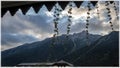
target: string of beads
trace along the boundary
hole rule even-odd
[[[69,34],[70,33],[70,29],[72,21],[72,5],[73,7],[72,2],[70,2],[69,7],[70,7],[68,11],[68,19],[67,32],[67,38]]]
[[[111,29],[112,29],[113,32],[114,30],[113,25],[111,19],[112,21],[111,13],[110,15],[111,12],[109,7],[108,7],[110,3],[107,1],[106,2],[105,6],[108,8],[106,8],[108,12],[109,21]]]
[[[89,34],[88,29],[90,17],[90,12],[89,11],[91,10],[90,5],[90,1],[87,6],[88,8],[87,16],[86,25],[86,35],[87,45],[89,45]]]

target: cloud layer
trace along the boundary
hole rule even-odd
[[[27,14],[28,15],[22,15],[21,10],[18,11],[15,16],[11,16],[9,12],[7,12],[5,16],[0,20],[2,20],[1,25],[1,35],[2,43],[1,41],[2,46],[2,50],[3,50],[18,46],[19,45],[21,45],[25,43],[29,43],[37,41],[40,41],[46,38],[51,37],[52,37],[54,28],[53,19],[53,11],[55,10],[53,6],[53,8],[51,12],[48,11],[45,5],[43,5],[43,6],[38,13],[38,14],[35,13],[32,7],[30,9]],[[111,30],[110,23],[109,25],[109,20],[107,18],[107,12],[105,8],[106,8],[105,3],[101,2],[100,1],[99,6],[100,18],[98,18],[96,8],[91,4],[92,11],[91,9],[90,13],[91,17],[89,24],[90,22],[89,28],[89,32],[93,34],[102,34],[104,35],[110,32]],[[73,16],[72,22],[71,29],[70,33],[80,32],[84,30],[85,30],[86,18],[87,12],[87,8],[85,6],[86,2],[85,2],[78,8],[74,5],[72,12],[73,12],[72,16]],[[69,8],[70,7],[66,7],[66,9],[61,12],[60,19],[58,26],[60,34],[66,34],[67,30],[67,22],[68,24],[67,17],[67,11]],[[112,7],[110,9],[112,13],[111,13],[113,25],[114,29],[118,31],[119,27],[119,24],[117,19],[116,18],[115,9],[114,11],[113,4],[112,4],[108,7]]]

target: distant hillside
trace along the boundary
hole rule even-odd
[[[80,66],[85,65],[83,66],[89,65],[99,65],[112,66],[116,65],[117,67],[118,63],[117,61],[118,59],[118,33],[120,32],[113,32],[108,35],[102,37],[98,35],[95,35],[89,34],[90,39],[89,40],[90,44],[88,47],[86,44],[86,34],[84,30],[83,32],[74,34],[73,35],[69,35],[69,39],[66,38],[66,35],[64,35],[57,37],[58,41],[56,41],[55,45],[52,45],[52,38],[48,38],[42,41],[35,42],[30,44],[25,44],[18,47],[3,51],[2,54],[1,58],[2,62],[2,66],[15,66],[20,63],[29,62],[49,62],[62,60],[62,59],[68,62],[72,63],[76,66]],[[110,62],[109,63],[106,64],[106,62]],[[114,62],[113,65],[111,62]],[[79,58],[80,57],[82,58]],[[93,63],[94,61],[94,64]]]
[[[78,49],[80,50],[77,50],[71,54],[66,56],[61,59],[63,59],[74,64],[76,66],[119,66],[119,32],[113,31],[115,32],[112,32],[108,35],[102,37],[98,39],[95,43],[91,44],[91,46],[87,47],[88,46]]]

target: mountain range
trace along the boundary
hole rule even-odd
[[[42,41],[38,41],[33,43],[25,44],[19,46],[14,48],[3,51],[2,50],[1,56],[2,66],[15,66],[21,63],[41,62],[53,62],[61,60],[64,60],[68,62],[73,64],[75,66],[119,66],[119,33],[118,31],[114,31],[109,34],[104,36],[88,34],[89,39],[88,41],[86,38],[86,32],[84,31],[79,33],[75,33],[73,34],[68,36],[68,38],[65,36],[67,35],[63,35],[56,37],[55,43],[54,45],[52,44],[53,40],[53,38],[48,38]],[[87,43],[89,41],[89,46]]]

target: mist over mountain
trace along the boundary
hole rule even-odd
[[[3,51],[2,52],[1,56],[2,66],[15,66],[20,63],[21,63],[30,62],[28,63],[35,62],[52,62],[62,60],[64,60],[68,62],[73,64],[74,66],[78,66],[97,65],[114,66],[118,66],[118,61],[119,53],[118,55],[119,50],[118,37],[119,32],[112,32],[108,35],[104,36],[96,35],[89,34],[89,41],[90,43],[88,47],[86,43],[87,42],[86,37],[86,32],[84,31],[80,33],[74,33],[73,35],[69,35],[69,39],[65,37],[67,36],[66,35],[62,35],[57,37],[57,39],[55,43],[55,45],[52,45],[53,38],[48,38],[42,41],[38,41],[30,44],[24,44],[20,46],[7,50]],[[108,62],[110,63],[107,63]],[[115,63],[112,63],[113,62]]]

